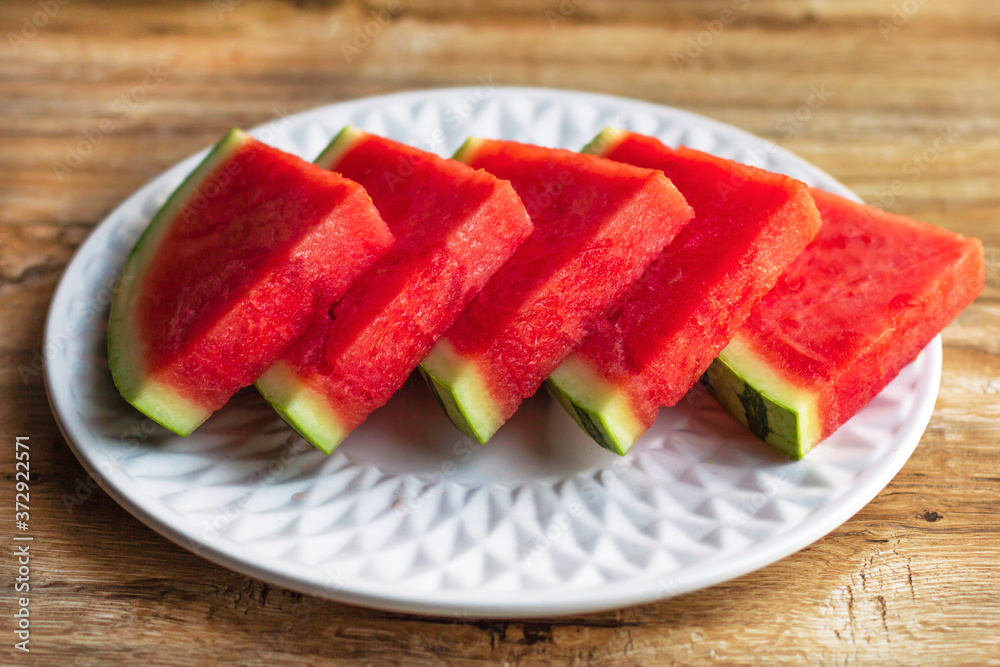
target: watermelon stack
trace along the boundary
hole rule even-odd
[[[241,388],[254,382],[294,428],[327,454],[397,389],[417,365],[454,425],[483,444],[546,379],[559,401],[596,442],[621,455],[629,450],[665,406],[674,404],[702,374],[722,405],[764,440],[793,458],[801,457],[863,407],[984,288],[984,257],[980,242],[805,187],[801,182],[632,133],[605,130],[584,154],[489,139],[472,139],[450,160],[348,127],[312,165],[233,131],[222,140],[153,218],[128,260],[112,304],[108,338],[110,369],[124,398],[159,423],[186,436]]]
[[[559,362],[579,344],[602,316],[625,296],[632,285],[692,216],[692,212],[677,189],[658,171],[634,167],[593,156],[505,141],[472,139],[459,150],[458,159],[510,181],[525,203],[536,230],[486,286],[450,331],[437,344],[421,366],[427,380],[457,428],[485,444],[500,426],[514,414],[523,399],[535,393]]]
[[[806,186],[799,181],[684,148],[672,149],[653,138],[621,131],[605,130],[586,149],[617,161],[664,171],[697,213],[642,277],[637,287],[612,315],[600,321],[592,334],[558,367],[549,379],[551,389],[570,414],[601,446],[623,456],[655,420],[659,407],[673,405],[691,388],[787,266],[807,245],[820,228],[820,217]]]
[[[139,239],[127,261],[113,299],[108,334],[109,362],[113,378],[123,397],[155,421],[182,435],[188,435],[241,388],[252,383],[303,332],[313,312],[324,312],[345,293],[350,284],[385,252],[393,238],[365,191],[355,183],[254,140],[240,130],[231,131],[166,201]]]
[[[385,403],[494,274],[532,232],[532,223],[511,184],[457,162],[349,127],[344,129],[315,162],[351,178],[366,188],[396,239],[388,252],[348,290],[332,312],[317,312],[308,330],[256,384],[273,406],[309,441],[328,454],[375,409]]]

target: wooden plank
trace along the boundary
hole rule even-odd
[[[33,660],[40,664],[213,664],[236,660],[249,665],[320,664],[657,664],[710,662],[785,664],[997,664],[1000,585],[995,573],[1000,507],[1000,79],[1000,5],[989,0],[933,3],[920,0],[615,2],[611,0],[461,3],[409,0],[358,54],[346,48],[383,2],[151,2],[126,10],[114,4],[69,0],[24,42],[11,41],[41,9],[37,2],[16,0],[0,3],[0,381],[0,438],[29,435],[32,443]],[[578,88],[641,98],[703,113],[769,138],[829,171],[870,202],[983,239],[988,259],[986,292],[944,334],[945,362],[938,406],[920,446],[896,479],[855,517],[810,548],[736,581],[674,599],[613,612],[527,622],[424,618],[360,609],[279,590],[199,559],[149,530],[93,485],[62,440],[47,404],[39,370],[43,319],[59,274],[94,225],[136,188],[236,125],[251,126],[282,114],[365,95],[419,87],[475,84],[480,76],[499,84]],[[14,596],[11,558],[0,559],[6,601]],[[3,446],[0,474],[13,481],[13,448]],[[927,153],[941,132],[956,138],[945,150]],[[734,11],[733,20],[712,35],[724,10]]]

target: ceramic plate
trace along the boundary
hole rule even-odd
[[[69,266],[51,304],[45,335],[46,381],[52,406],[67,440],[88,472],[126,509],[159,533],[208,559],[267,582],[306,593],[389,610],[475,617],[540,616],[587,612],[646,602],[716,584],[776,561],[817,540],[862,508],[889,482],[913,451],[930,417],[939,383],[942,347],[938,338],[864,410],[802,462],[787,462],[745,430],[698,388],[675,408],[661,411],[660,419],[625,459],[598,448],[544,392],[529,400],[486,448],[474,444],[451,427],[427,390],[413,379],[329,457],[313,450],[297,437],[253,390],[244,390],[189,438],[175,437],[131,408],[117,394],[106,363],[106,321],[111,295],[129,250],[158,207],[203,156],[204,152],[178,164],[131,196],[94,231]],[[252,132],[260,139],[310,160],[346,123],[448,156],[470,134],[578,150],[605,125],[621,127],[786,174],[842,195],[855,196],[819,169],[760,138],[694,114],[648,103],[588,93],[487,87],[419,91],[340,103],[274,121]]]

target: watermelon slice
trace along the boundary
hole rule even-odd
[[[328,454],[375,409],[384,404],[484,285],[532,231],[530,219],[510,184],[467,165],[351,128],[343,130],[316,162],[364,185],[396,239],[390,251],[350,288],[331,314],[318,313],[307,334],[257,381],[260,391],[306,439]]]
[[[251,384],[306,327],[315,309],[325,310],[391,244],[392,236],[361,186],[254,140],[240,130],[233,130],[215,147],[158,211],[130,254],[113,300],[108,333],[109,364],[116,384],[124,398],[149,417],[181,435],[188,435],[242,387]]]
[[[622,298],[654,258],[692,216],[692,212],[674,186],[659,172],[630,166],[588,155],[497,140],[469,139],[455,158],[509,180],[524,202],[535,226],[535,231],[488,284],[446,336],[437,343],[421,367],[426,379],[457,428],[484,444],[515,411],[523,399],[533,394],[562,359],[583,340],[598,319]]]
[[[824,224],[814,243],[793,263],[709,369],[705,379],[722,404],[757,435],[792,458],[800,458],[862,408],[962,310],[982,292],[986,274],[981,242],[818,190],[812,190]]]
[[[804,249],[820,227],[820,217],[805,185],[799,181],[686,148],[673,149],[650,137],[608,128],[585,149],[630,164],[662,170],[680,190],[697,214],[647,271],[624,305],[599,323],[594,333],[557,368],[548,381],[557,399],[596,442],[622,456],[655,421],[659,407],[674,405],[696,382],[790,262]]]

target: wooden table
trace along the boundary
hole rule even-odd
[[[823,664],[1000,663],[1000,229],[1000,3],[971,1],[743,0],[625,3],[597,1],[453,3],[411,0],[395,3],[223,1],[146,3],[132,10],[85,0],[4,1],[0,6],[0,425],[6,500],[13,504],[14,437],[29,436],[32,448],[31,655],[13,652],[14,577],[13,508],[3,515],[1,664],[317,664],[333,660],[349,664],[657,664],[701,662]],[[401,89],[474,84],[482,76],[496,82],[609,92],[687,108],[772,139],[825,169],[871,202],[984,240],[989,280],[984,295],[944,332],[945,358],[939,401],[921,445],[897,478],[859,514],[812,547],[760,571],[711,589],[646,606],[571,618],[463,623],[356,608],[284,591],[212,565],[147,529],[92,484],[57,432],[36,368],[45,313],[61,271],[92,228],[128,194],[172,164],[217,139],[225,129],[344,99]],[[379,9],[390,10],[391,18],[357,53],[345,48]],[[955,138],[948,148],[920,162],[940,132]],[[87,500],[67,507],[66,499],[79,492]]]

